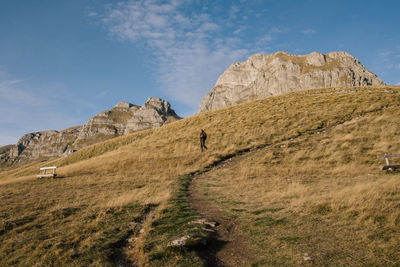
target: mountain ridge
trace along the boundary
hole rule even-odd
[[[246,61],[233,63],[218,79],[212,90],[202,100],[199,108],[199,112],[211,110],[248,101],[300,90],[332,87],[365,86],[373,85],[374,86],[385,85],[385,83],[375,74],[366,69],[357,58],[346,52],[342,51],[323,53],[315,52],[305,55],[296,55],[280,51],[273,54],[255,54],[249,57]]]
[[[127,102],[119,102],[112,109],[102,111],[88,120],[87,123],[81,126],[74,126],[58,131],[54,130],[42,131],[28,133],[22,136],[15,145],[9,145],[0,147],[0,163],[12,163],[32,160],[34,159],[58,157],[72,153],[86,146],[106,140],[110,138],[128,134],[135,131],[160,127],[164,124],[176,120],[181,119],[175,112],[168,101],[155,97],[150,97],[141,107]]]

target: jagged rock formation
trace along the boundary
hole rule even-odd
[[[140,107],[127,102],[119,102],[113,109],[104,111],[101,112],[92,118],[84,125],[77,138],[76,143],[81,142],[93,136],[98,135],[108,136],[111,135],[121,135],[128,134],[135,131],[159,127],[168,122],[173,121],[179,118],[171,108],[169,102],[155,97],[153,97],[148,99],[144,105]]]
[[[180,119],[171,107],[169,102],[155,97],[148,99],[144,105],[140,107],[127,102],[120,102],[110,110],[103,111],[92,118],[83,126],[78,126],[59,131],[54,130],[30,133],[26,134],[20,138],[16,145],[12,145],[0,147],[0,163],[5,162],[18,162],[41,158],[47,158],[56,157],[69,154],[85,146],[99,142],[116,136],[128,134],[135,131],[159,127],[166,123]]]
[[[76,126],[64,130],[58,131],[53,130],[30,133],[26,134],[18,140],[17,144],[11,147],[8,160],[15,161],[25,161],[31,159],[43,158],[47,158],[56,156],[61,155],[66,152],[73,143],[82,126]]]
[[[205,96],[200,105],[199,112],[211,110],[252,100],[281,94],[294,91],[318,88],[331,87],[354,86],[384,85],[383,81],[373,73],[369,71],[354,57],[346,52],[332,52],[325,54],[314,52],[310,54],[302,56],[292,54],[284,52],[276,52],[278,53],[268,55],[262,54],[251,55],[247,61],[234,63],[220,76],[211,92]]]

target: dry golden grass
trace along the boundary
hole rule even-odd
[[[400,245],[400,175],[383,172],[377,167],[384,162],[375,157],[385,152],[396,153],[400,151],[400,144],[396,141],[400,132],[398,117],[400,106],[391,106],[379,112],[357,117],[337,126],[322,131],[318,131],[267,147],[259,151],[250,153],[226,167],[210,172],[202,184],[203,192],[243,221],[243,230],[259,247],[260,265],[275,265],[286,264],[301,265],[310,263],[303,260],[305,252],[312,258],[312,263],[318,265],[345,265],[349,266],[378,265],[391,265],[400,261],[400,253],[398,249]]]
[[[189,173],[200,170],[227,156],[243,150],[268,145],[276,148],[257,153],[252,161],[245,160],[217,178],[218,190],[212,192],[219,198],[232,204],[240,187],[245,188],[240,201],[249,212],[259,208],[285,206],[285,211],[302,214],[304,206],[312,200],[314,204],[304,210],[304,223],[315,206],[325,205],[336,214],[356,214],[351,209],[364,199],[363,194],[374,185],[380,188],[375,198],[379,199],[392,184],[382,183],[378,174],[369,178],[368,173],[373,171],[378,163],[376,154],[398,149],[398,145],[394,142],[398,127],[388,114],[399,114],[400,90],[396,87],[358,88],[324,89],[301,92],[260,100],[201,114],[166,125],[158,129],[141,131],[127,136],[119,137],[85,148],[67,157],[47,162],[37,162],[0,171],[0,228],[0,260],[6,265],[55,265],[66,264],[103,266],[115,264],[112,256],[115,251],[115,244],[127,234],[127,223],[133,220],[141,221],[142,212],[151,206],[155,213],[144,221],[144,230],[130,256],[144,265],[151,260],[148,256],[151,250],[161,250],[168,240],[161,239],[148,248],[149,239],[158,240],[152,231],[157,227],[151,223],[158,220],[165,209],[173,208],[172,201],[182,183],[177,178]],[[60,179],[33,179],[40,166],[57,165]],[[209,151],[200,153],[198,136],[201,128],[207,130]],[[382,205],[385,222],[396,222],[395,215],[388,215],[392,208]],[[344,201],[344,197],[355,180],[358,193]],[[363,209],[356,217],[361,224],[374,219],[365,219],[369,211]],[[4,222],[15,223],[12,227],[5,227]],[[373,121],[375,129],[367,126]],[[292,254],[281,253],[283,258]],[[334,184],[335,191],[328,190]]]

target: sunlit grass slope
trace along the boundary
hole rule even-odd
[[[399,108],[390,107],[378,113],[366,114],[334,127],[321,131],[316,131],[247,154],[225,168],[215,169],[202,179],[200,187],[204,195],[224,210],[228,210],[231,216],[240,220],[242,233],[250,239],[257,249],[259,265],[278,266],[288,265],[345,266],[393,266],[400,263],[400,174],[379,171],[379,164],[383,164],[384,160],[376,160],[376,156],[383,152],[396,153],[400,151],[398,140],[400,131],[399,118]]]
[[[16,168],[1,170],[0,178],[0,261],[6,265],[86,265],[103,266],[115,264],[121,242],[131,234],[129,223],[134,221],[144,226],[131,248],[121,252],[132,261],[144,265],[197,265],[200,261],[192,250],[176,251],[165,248],[171,240],[193,230],[187,223],[195,217],[185,202],[182,187],[187,180],[187,174],[201,170],[226,157],[247,149],[266,146],[262,153],[254,154],[255,167],[245,160],[242,166],[235,166],[226,176],[224,172],[215,181],[224,185],[214,196],[228,203],[236,200],[238,187],[249,186],[243,198],[245,212],[255,212],[259,209],[269,209],[271,205],[287,212],[301,212],[306,205],[305,214],[314,214],[315,221],[326,214],[310,213],[318,208],[353,214],[360,223],[368,220],[369,209],[356,210],[356,203],[377,198],[381,203],[376,205],[385,218],[376,222],[389,225],[393,231],[398,231],[398,216],[390,205],[398,205],[397,196],[399,185],[394,175],[380,182],[381,173],[376,169],[380,162],[375,155],[386,152],[399,152],[400,146],[396,141],[399,134],[397,119],[400,114],[400,89],[396,87],[372,87],[311,90],[260,100],[201,114],[169,124],[157,129],[144,131],[106,141],[83,149],[67,157],[47,162],[38,162]],[[42,165],[57,165],[60,178],[36,180],[34,176]],[[199,129],[206,129],[208,151],[201,153],[199,147]],[[375,185],[378,190],[374,198],[363,196],[366,189],[369,193]],[[380,194],[392,194],[393,203],[386,204]],[[291,254],[286,251],[280,255],[290,263]],[[252,220],[259,219],[249,216],[249,232],[253,231]],[[354,190],[344,185],[358,183]],[[254,231],[261,233],[266,230],[257,226]],[[370,259],[376,261],[379,254],[373,254]],[[335,190],[330,196],[331,180]],[[388,257],[392,260],[397,254],[391,253]],[[294,180],[292,184],[285,184],[287,179]],[[297,248],[288,246],[295,254]],[[373,174],[370,179],[364,175]],[[263,206],[260,201],[268,201]]]

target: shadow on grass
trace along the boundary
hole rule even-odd
[[[207,243],[209,243],[207,245],[200,248],[196,251],[198,256],[204,261],[204,266],[208,266],[210,267],[215,266],[219,267],[220,266],[225,266],[225,264],[218,259],[217,254],[218,252],[224,248],[224,246],[229,242],[227,241],[221,240],[215,235],[217,234],[211,234],[208,239]]]

